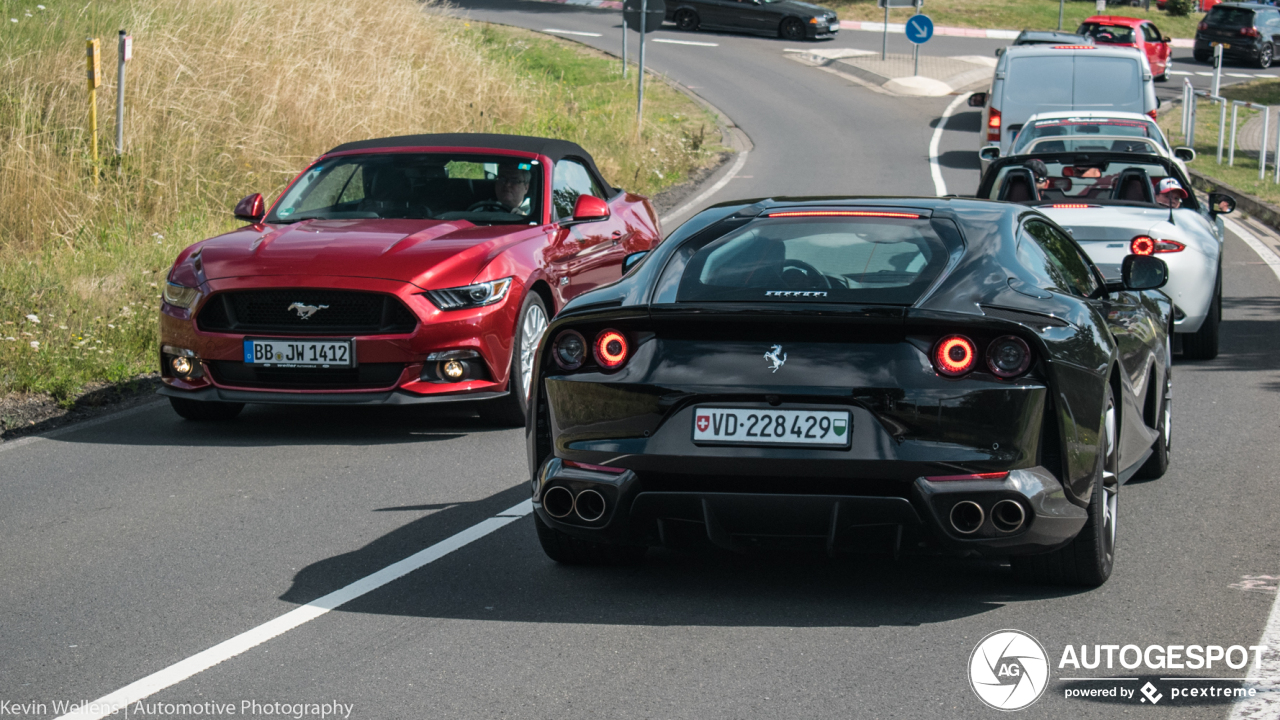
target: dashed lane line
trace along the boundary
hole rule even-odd
[[[558,29],[543,29],[542,32],[547,33],[572,36],[595,37],[602,37],[601,33],[575,31]]]
[[[653,38],[651,42],[668,44],[672,44],[707,47],[718,47],[718,43],[703,42],[680,40],[661,38]]]
[[[966,92],[956,97],[947,107],[940,118],[931,139],[929,147],[929,156],[930,168],[936,195],[940,197],[947,194],[947,188],[942,175],[939,157],[940,141],[948,119],[963,102],[967,101],[970,94]]]
[[[370,575],[232,638],[80,707],[76,711],[62,715],[56,720],[99,720],[289,631],[437,560],[532,513],[532,500],[527,500]]]

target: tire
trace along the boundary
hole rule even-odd
[[[1111,574],[1114,564],[1118,491],[1119,487],[1117,440],[1117,413],[1112,392],[1109,387],[1106,394],[1102,442],[1099,447],[1101,458],[1087,509],[1088,518],[1080,532],[1067,546],[1046,554],[1011,557],[1011,563],[1014,573],[1024,580],[1035,583],[1096,587],[1103,585]]]
[[[1214,296],[1207,315],[1201,326],[1196,332],[1183,334],[1183,354],[1184,358],[1196,360],[1212,360],[1218,355],[1219,347],[1221,316],[1221,270],[1219,270],[1219,277]]]
[[[790,17],[783,20],[779,28],[779,34],[781,38],[791,41],[797,41],[806,39],[806,29],[802,21],[794,17]]]
[[[697,30],[700,25],[700,19],[698,15],[695,11],[686,8],[678,11],[675,15],[674,19],[678,29],[687,32],[692,32]]]
[[[621,545],[591,541],[580,538],[547,526],[535,512],[534,518],[538,539],[545,554],[555,562],[568,565],[602,565],[606,566],[633,565],[642,561],[647,549],[646,547]]]
[[[1171,442],[1172,399],[1171,394],[1171,367],[1167,367],[1165,381],[1157,425],[1158,436],[1152,447],[1152,454],[1134,476],[1135,479],[1153,480],[1161,478],[1167,471],[1170,462]]]
[[[1197,50],[1193,52],[1193,59],[1199,63],[1206,63],[1211,62],[1212,56],[1210,52]]]
[[[1273,57],[1274,50],[1270,43],[1266,43],[1261,47],[1256,63],[1259,68],[1264,69],[1271,67],[1274,58]]]
[[[507,427],[523,427],[526,421],[529,392],[528,383],[539,341],[548,324],[549,319],[544,301],[535,291],[528,291],[518,315],[512,347],[512,361],[509,376],[509,392],[505,397],[481,403],[478,407],[478,412],[482,419],[491,424]]]
[[[183,418],[187,420],[200,422],[229,421],[238,416],[244,407],[244,403],[212,402],[198,401],[184,398],[168,397],[174,411]]]

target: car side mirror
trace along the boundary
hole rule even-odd
[[[1158,110],[1162,105],[1162,101],[1161,98],[1157,97],[1156,100],[1156,104]]]
[[[247,196],[238,202],[233,211],[236,218],[242,220],[255,224],[261,223],[266,214],[265,201],[263,196],[259,193]]]
[[[576,199],[572,219],[568,223],[562,222],[562,226],[566,225],[601,221],[609,218],[611,214],[608,204],[603,200],[592,195],[582,194]]]
[[[967,103],[969,107],[985,107],[987,101],[988,93],[984,92],[975,92],[969,96]]]
[[[994,145],[990,146],[985,146],[979,150],[980,159],[987,161],[994,161],[1000,157],[1000,150],[999,146]]]
[[[1162,41],[1164,43],[1171,43],[1174,39],[1170,36],[1165,35],[1167,36],[1163,36]]]
[[[1193,148],[1182,146],[1184,147],[1175,147],[1173,151],[1174,157],[1185,162],[1189,162],[1194,161],[1196,157],[1196,153]]]
[[[1218,193],[1211,193],[1209,196],[1210,213],[1214,215],[1229,214],[1235,210],[1237,204],[1235,198],[1229,195]]]
[[[998,57],[1002,56],[1004,54],[1005,48],[997,48],[994,52],[995,56]]]
[[[1163,287],[1168,279],[1168,267],[1162,259],[1153,256],[1130,254],[1123,259],[1122,266],[1122,281],[1126,289],[1135,291],[1157,289]]]
[[[624,257],[622,265],[622,275],[626,275],[647,255],[649,251],[640,251],[636,252],[630,253]]]

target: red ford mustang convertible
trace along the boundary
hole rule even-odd
[[[160,315],[162,389],[179,415],[192,420],[231,419],[248,403],[335,404],[404,404],[473,401],[484,418],[503,424],[523,424],[534,353],[550,317],[571,297],[619,278],[627,254],[647,250],[660,240],[657,216],[648,200],[607,185],[584,149],[566,141],[504,135],[456,134],[407,136],[350,143],[334,148],[301,173],[269,210],[261,194],[242,199],[234,214],[250,225],[188,247],[177,258],[169,274]]]

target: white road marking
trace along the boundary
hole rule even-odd
[[[931,172],[935,187],[936,195],[940,197],[947,194],[947,188],[941,172],[941,168],[938,156],[942,134],[945,128],[947,120],[955,111],[961,103],[967,100],[970,94],[963,94],[956,97],[944,111],[932,136],[929,146],[929,159]]]
[[[728,172],[718,181],[705,191],[679,208],[660,219],[660,223],[664,225],[670,220],[678,217],[691,208],[698,205],[719,191],[733,179],[745,163],[749,151],[742,151]]]
[[[1261,78],[1274,78],[1279,77],[1274,74],[1254,73],[1254,77]]]
[[[0,443],[0,452],[11,450],[47,439],[55,438],[76,431],[115,421],[153,408],[165,402],[163,398],[148,402],[139,406],[115,412],[88,420],[76,422],[38,435],[23,437],[18,439]]]
[[[603,35],[599,33],[574,31],[558,29],[545,29],[541,32],[564,35],[590,37],[600,37]]]
[[[83,706],[81,710],[63,715],[57,720],[99,720],[282,634],[408,574],[505,526],[533,512],[531,500],[525,501],[387,567],[241,634],[157,672]]]
[[[1171,70],[1167,70],[1167,74],[1172,75],[1185,76],[1189,76],[1195,74],[1192,72]]]
[[[693,41],[658,38],[654,38],[649,42],[684,45],[708,47],[718,47],[718,43],[701,42]]]
[[[1212,72],[1201,71],[1196,71],[1195,74],[1199,76],[1210,77],[1214,76]]]
[[[1239,223],[1224,217],[1224,225],[1254,250],[1266,265],[1267,264],[1280,281],[1280,257],[1252,233]],[[1280,651],[1280,642],[1277,642],[1277,650]],[[1280,673],[1277,673],[1278,682],[1280,682]]]
[[[1256,76],[1254,74],[1232,73],[1222,73],[1225,75],[1230,77],[1241,78],[1252,78]]]
[[[1273,719],[1280,716],[1280,595],[1278,595],[1272,606],[1265,630],[1256,645],[1266,645],[1267,650],[1257,655],[1250,669],[1244,686],[1256,689],[1256,695],[1251,698],[1242,698],[1233,705],[1229,720],[1262,720]]]

